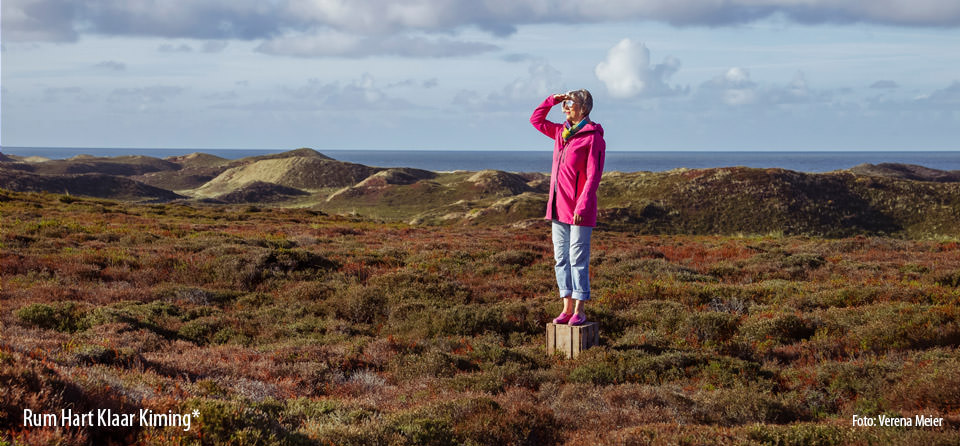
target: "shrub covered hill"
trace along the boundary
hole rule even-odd
[[[549,231],[543,222],[534,227],[440,225],[418,226],[320,213],[316,210],[237,205],[144,204],[46,193],[1,191],[0,196],[0,445],[311,446],[535,445],[540,446],[628,445],[751,446],[957,446],[960,427],[960,242],[951,238],[916,240],[876,237],[644,235],[618,231],[596,231],[592,251],[590,320],[601,324],[600,343],[573,360],[546,354],[543,326],[559,312]],[[660,189],[666,208],[680,202],[695,210],[694,191],[730,184],[737,189],[731,201],[755,194],[756,176],[798,195],[826,177],[841,191],[848,176],[808,176],[778,171],[722,169],[658,174],[612,174],[605,200],[616,199],[614,184],[650,195]],[[494,172],[445,175],[385,170],[346,194],[387,194],[410,187],[431,192],[423,200],[514,188],[513,195],[491,196],[505,211],[542,195],[524,176]],[[66,408],[78,414],[110,409],[114,414],[196,414],[189,429],[143,424],[65,428],[25,426],[24,413],[59,414]],[[623,218],[643,218],[644,205],[621,206]],[[273,198],[291,192],[257,182],[243,191],[266,189]],[[916,423],[909,427],[880,427],[880,417]],[[869,418],[876,426],[851,425],[854,417]]]
[[[373,167],[334,160],[310,149],[299,149],[278,154],[230,160],[204,154],[159,159],[142,156],[106,158],[80,156],[65,160],[26,159],[6,156],[0,158],[0,188],[16,191],[44,191],[133,201],[267,204],[278,207],[305,208],[330,213],[430,225],[527,225],[539,219],[545,210],[549,177],[541,173],[513,173],[498,171],[431,172],[417,169]],[[838,237],[860,234],[917,237],[960,236],[960,173],[902,164],[864,165],[845,170],[814,174],[786,170],[733,167],[702,169],[677,169],[665,172],[606,172],[599,191],[601,224],[610,229],[652,234],[796,234]]]

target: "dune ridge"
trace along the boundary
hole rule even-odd
[[[0,186],[15,191],[41,191],[127,200],[177,200],[188,203],[264,204],[281,207],[304,207],[320,212],[423,225],[531,225],[543,219],[550,182],[547,174],[502,172],[496,170],[436,172],[404,167],[375,167],[338,161],[306,147],[281,153],[231,160],[201,153],[161,159],[140,156],[107,158],[85,156],[74,159],[29,163],[9,155],[0,160]],[[920,236],[960,236],[960,173],[907,164],[863,164],[850,169],[823,173],[806,173],[774,168],[723,167],[704,169],[676,169],[664,172],[605,172],[599,189],[600,225],[607,229],[657,234],[761,234],[774,233],[837,236],[861,234]],[[92,172],[112,187],[94,184],[69,172]]]

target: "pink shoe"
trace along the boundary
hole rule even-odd
[[[572,315],[570,314],[565,313],[561,313],[560,315],[556,317],[553,321],[554,324],[566,324],[570,319]]]
[[[583,324],[587,321],[585,315],[583,315],[579,313],[577,313],[572,316],[569,320],[569,321],[568,325],[573,326],[575,326]]]

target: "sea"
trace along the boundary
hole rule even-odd
[[[673,151],[607,151],[604,170],[608,172],[664,171],[680,168],[704,168],[738,166],[765,168],[781,168],[803,172],[815,173],[846,169],[865,163],[894,163],[913,164],[943,170],[960,170],[960,151]],[[492,169],[513,172],[549,172],[552,152],[548,150],[492,150],[488,151],[468,150],[369,150],[317,149],[317,151],[337,160],[379,167],[409,167],[435,171],[476,170]],[[7,155],[38,156],[53,159],[64,159],[83,154],[101,157],[140,155],[162,158],[200,152],[231,159],[279,153],[290,149],[229,149],[91,148],[2,147],[0,152]]]

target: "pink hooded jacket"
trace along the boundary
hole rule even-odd
[[[530,119],[532,125],[555,142],[552,165],[550,191],[545,219],[555,219],[566,224],[574,224],[574,214],[578,214],[582,217],[581,226],[595,226],[597,214],[597,189],[602,175],[605,153],[605,144],[602,127],[597,123],[589,122],[565,143],[562,137],[563,125],[546,120],[550,110],[557,102],[551,94],[534,112]]]

